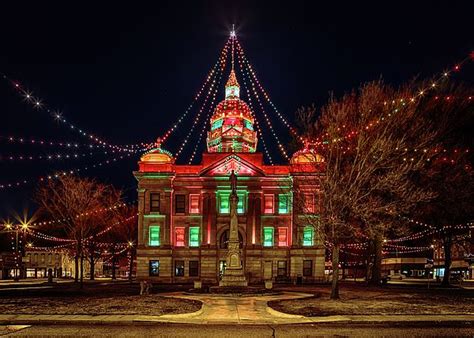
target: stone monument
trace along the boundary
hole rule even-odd
[[[219,284],[219,286],[247,286],[247,280],[246,280],[241,261],[241,256],[239,239],[238,234],[238,221],[237,212],[238,198],[236,188],[237,190],[237,177],[232,169],[230,177],[231,184],[230,207],[230,233],[228,241],[228,251],[226,261],[226,267],[222,279]]]

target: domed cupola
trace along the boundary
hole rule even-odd
[[[323,156],[316,152],[314,144],[311,144],[308,140],[304,140],[304,148],[294,153],[290,161],[291,164],[304,165],[312,165],[326,162]]]
[[[174,163],[174,159],[171,153],[165,149],[161,148],[161,140],[162,139],[158,138],[155,144],[155,147],[147,152],[141,156],[141,162],[145,162],[157,164],[170,164]]]
[[[208,133],[207,138],[207,146],[208,152],[255,152],[257,145],[257,134],[254,128],[254,120],[252,112],[246,103],[240,99],[240,87],[233,69],[232,69],[228,80],[225,87],[225,99],[218,104],[210,121],[211,125],[211,129]]]

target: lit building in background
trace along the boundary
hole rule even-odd
[[[203,153],[201,165],[176,165],[172,154],[161,148],[160,142],[140,159],[138,171],[134,172],[138,185],[139,228],[137,254],[137,278],[167,283],[182,283],[197,280],[210,283],[217,283],[225,270],[230,219],[230,185],[229,176],[232,170],[237,176],[239,238],[241,243],[242,261],[247,281],[254,283],[266,280],[311,282],[324,278],[325,253],[316,228],[307,221],[309,217],[318,217],[320,205],[316,176],[323,173],[323,159],[307,148],[294,154],[289,165],[266,165],[263,161],[263,154],[257,151],[257,133],[254,129],[254,120],[252,111],[239,95],[240,87],[233,69],[225,88],[225,99],[218,104],[210,121],[210,130],[207,135],[207,152]],[[302,198],[305,203],[294,203]]]

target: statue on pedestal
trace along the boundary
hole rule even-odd
[[[237,207],[238,203],[237,186],[237,177],[232,169],[230,177],[231,186],[230,203],[230,231],[228,243],[228,250],[226,262],[227,264],[224,274],[220,283],[220,286],[247,286],[247,282],[244,273],[241,261],[240,245],[238,235],[238,224]]]

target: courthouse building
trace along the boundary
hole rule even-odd
[[[218,283],[225,269],[230,220],[229,209],[230,182],[228,177],[233,170],[237,176],[238,212],[239,235],[243,268],[248,282],[256,283],[268,280],[292,282],[298,280],[310,282],[324,278],[325,252],[318,235],[317,223],[320,197],[318,191],[317,176],[324,173],[324,160],[308,148],[298,151],[292,156],[289,165],[271,165],[264,163],[262,153],[257,152],[258,135],[254,128],[254,116],[248,105],[239,96],[240,88],[233,70],[225,87],[225,99],[218,104],[210,120],[210,129],[207,135],[207,151],[202,154],[202,163],[195,165],[176,164],[171,153],[161,148],[159,139],[155,148],[143,155],[134,174],[138,182],[139,229],[137,255],[137,278],[162,283],[184,283],[199,280],[205,283]]]

